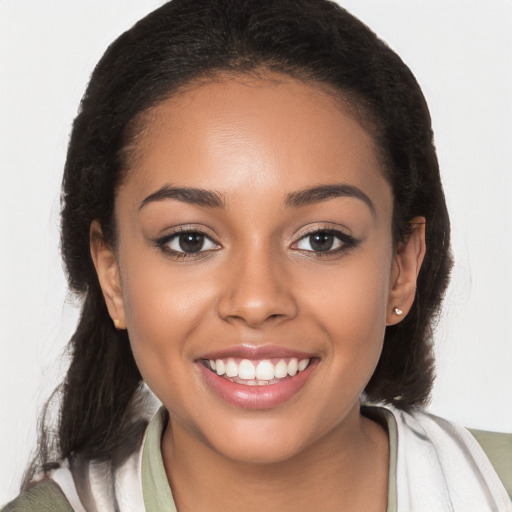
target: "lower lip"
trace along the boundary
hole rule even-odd
[[[297,394],[307,382],[319,360],[313,359],[306,369],[300,372],[295,376],[278,383],[260,386],[252,386],[235,383],[217,375],[204,366],[201,362],[197,362],[198,365],[206,382],[214,392],[227,402],[239,407],[250,409],[262,409],[275,407],[287,401]]]

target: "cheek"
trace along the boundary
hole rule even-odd
[[[305,294],[303,304],[330,338],[334,364],[338,372],[343,366],[343,373],[362,366],[372,373],[380,356],[386,325],[387,303],[388,303],[391,259],[383,252],[366,251],[361,258],[355,257],[332,273],[320,273],[315,280],[316,286],[309,285],[309,293]]]
[[[191,330],[194,325],[193,318],[205,305],[210,299],[207,286],[202,286],[206,276],[188,268],[180,268],[176,263],[167,261],[164,257],[151,251],[144,250],[137,254],[131,254],[121,264],[123,299],[130,333],[137,334],[162,331],[161,335],[169,336],[171,332],[180,332],[186,325]],[[172,325],[172,331],[168,330]]]
[[[197,286],[197,280],[191,278],[190,273],[173,271],[172,266],[160,258],[147,257],[124,262],[122,279],[123,297],[127,327],[134,356],[140,371],[148,385],[154,390],[153,381],[162,378],[169,379],[180,378],[184,370],[183,361],[190,361],[189,355],[194,345],[187,344],[186,340],[194,339],[194,332],[199,327],[198,317],[210,309],[211,298],[206,287]]]

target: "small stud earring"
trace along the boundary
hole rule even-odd
[[[113,322],[116,329],[120,329],[120,321],[117,319],[113,319]]]
[[[403,310],[397,307],[395,307],[394,310],[393,310],[396,315],[401,316],[403,314]]]

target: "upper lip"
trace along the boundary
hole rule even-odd
[[[295,350],[285,347],[274,345],[269,345],[255,346],[242,344],[212,351],[201,355],[198,359],[214,360],[219,359],[225,359],[230,357],[243,359],[256,360],[276,358],[286,358],[309,359],[315,356],[313,354]]]

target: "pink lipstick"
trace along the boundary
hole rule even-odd
[[[292,350],[282,347],[268,345],[259,347],[241,345],[207,353],[196,360],[203,377],[210,388],[224,400],[236,406],[252,409],[272,408],[285,402],[298,393],[307,382],[319,362],[319,358],[307,353]]]

